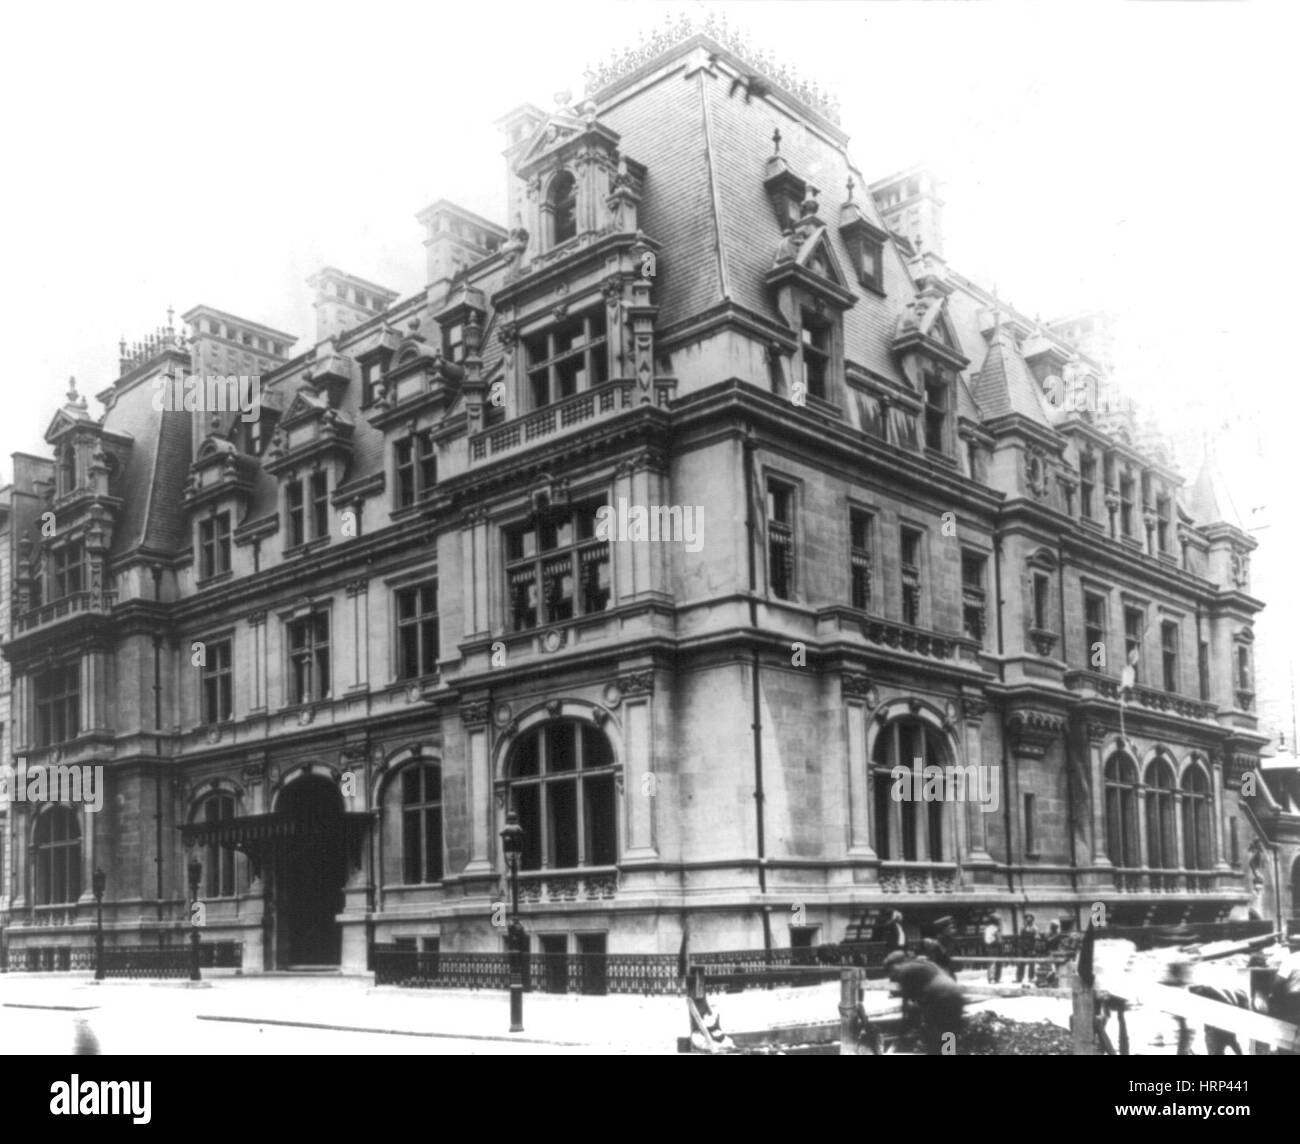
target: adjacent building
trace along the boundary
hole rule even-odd
[[[30,765],[103,767],[103,809],[65,802],[12,804],[10,964],[26,950],[90,944],[93,871],[104,869],[110,943],[178,943],[187,935],[187,863],[197,856],[207,938],[242,942],[246,970],[328,963],[361,970],[375,940],[449,951],[502,949],[506,885],[499,833],[511,808],[524,828],[520,893],[534,950],[579,953],[780,946],[839,940],[863,911],[893,904],[916,926],[939,915],[1074,918],[1103,901],[1118,921],[1210,920],[1258,909],[1249,857],[1264,828],[1251,800],[1258,761],[1248,535],[1227,509],[1212,469],[1187,482],[1160,437],[1110,390],[1104,316],[1037,322],[946,264],[939,187],[926,170],[877,181],[854,164],[832,109],[816,91],[751,59],[723,31],[676,29],[594,73],[587,100],[505,115],[506,225],[440,200],[422,212],[428,288],[408,298],[333,267],[315,275],[317,332],[298,353],[291,334],[203,305],[128,348],[95,416],[74,386],[46,431],[50,457],[14,458],[12,619],[4,652],[13,673],[13,747]]]

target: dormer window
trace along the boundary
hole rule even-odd
[[[925,405],[925,448],[943,453],[949,453],[949,430],[952,384],[951,377],[941,368],[933,367],[924,371],[923,378]]]
[[[59,452],[59,495],[66,495],[74,491],[78,485],[75,448],[70,444],[66,444]]]
[[[204,580],[231,570],[231,524],[229,512],[220,512],[199,523],[200,559],[200,575]]]
[[[603,383],[608,377],[605,310],[602,306],[558,324],[549,331],[526,338],[524,343],[532,408],[537,409]]]
[[[429,494],[437,483],[437,465],[436,448],[432,431],[425,430],[395,442],[395,448],[398,503],[399,508],[409,507]]]
[[[550,208],[551,246],[557,246],[576,236],[577,230],[576,206],[577,194],[576,180],[572,174],[567,171],[561,171],[551,182],[548,194],[548,204]]]
[[[458,364],[463,362],[465,357],[464,334],[464,324],[457,322],[445,328],[443,335],[443,354],[445,359]]]
[[[362,406],[369,406],[375,399],[375,389],[382,379],[384,371],[384,363],[377,359],[367,362],[364,366],[362,372]]]
[[[51,601],[79,593],[84,590],[84,549],[81,541],[77,540],[63,546],[53,552],[53,593]]]
[[[828,400],[828,390],[831,368],[833,341],[833,333],[831,325],[805,309],[802,313],[800,346],[805,384],[810,395],[822,400]]]
[[[329,520],[328,509],[328,479],[325,471],[315,471],[306,478],[299,477],[290,479],[286,485],[286,493],[289,547],[293,548],[328,535]]]

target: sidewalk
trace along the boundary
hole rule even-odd
[[[87,1020],[103,1053],[178,1051],[159,1046],[195,1044],[186,1051],[201,1052],[203,1038],[221,1033],[215,1026],[231,1023],[404,1036],[391,1051],[410,1051],[407,1036],[434,1037],[482,1042],[483,1051],[492,1051],[492,1043],[533,1045],[537,1050],[608,1053],[674,1053],[678,1036],[687,1033],[686,1009],[681,997],[589,996],[527,993],[524,1002],[524,1033],[509,1034],[509,1001],[505,991],[379,988],[367,977],[269,975],[252,977],[211,976],[195,987],[186,982],[111,980],[96,984],[83,974],[7,974],[0,977],[0,1053],[27,1051],[70,1051],[70,1047],[37,1050],[10,1042],[5,1031],[24,1015],[61,1013]]]

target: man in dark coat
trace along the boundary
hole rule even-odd
[[[956,1051],[956,1040],[949,1040],[949,1033],[954,1039],[961,1029],[965,999],[961,989],[952,977],[926,958],[921,957],[909,959],[900,951],[886,957],[885,964],[904,1004],[904,1013],[918,1016],[927,1053],[931,1055],[951,1055],[944,1050]]]
[[[955,952],[956,936],[954,919],[948,915],[935,922],[933,935],[923,941],[920,950],[921,956],[931,961],[947,974],[954,974],[954,966],[953,959]]]

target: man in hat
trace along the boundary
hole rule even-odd
[[[1039,933],[1033,914],[1025,914],[1024,924],[1020,934],[1019,953],[1022,958],[1033,957],[1037,952]],[[1035,980],[1036,965],[1032,962],[1020,961],[1017,966],[1016,980],[1018,984],[1024,981],[1027,975],[1030,982]]]
[[[953,957],[955,953],[955,922],[951,916],[944,916],[934,923],[932,936],[924,940],[921,947],[921,956],[931,961],[947,974],[954,974]]]
[[[924,957],[909,958],[903,952],[894,952],[885,959],[885,965],[903,1001],[905,1015],[919,1017],[922,1035],[929,1055],[948,1055],[955,1050],[955,1041],[949,1039],[949,1033],[954,1037],[960,1031],[965,998],[960,988],[951,976]]]
[[[991,912],[986,917],[982,932],[983,951],[986,958],[993,958],[1000,952],[1001,934],[1001,923],[997,913]],[[988,979],[990,983],[1000,983],[1002,967],[1000,962],[990,961],[987,966]]]

